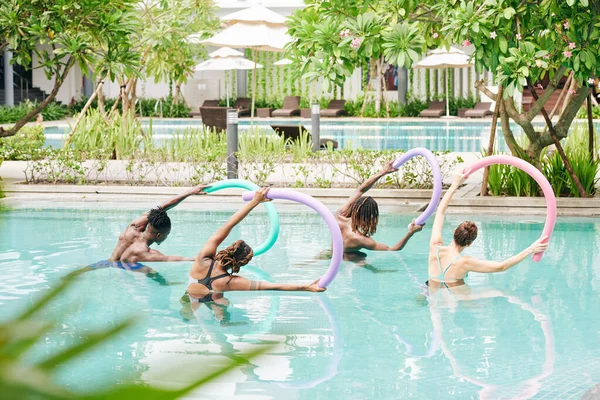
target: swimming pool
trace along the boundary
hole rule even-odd
[[[181,311],[190,318],[190,312],[178,302],[186,287],[188,263],[150,264],[174,285],[162,286],[138,274],[113,268],[84,273],[75,287],[47,308],[46,315],[62,317],[62,331],[49,334],[46,342],[35,347],[32,359],[47,357],[62,346],[76,342],[81,331],[107,325],[130,314],[140,317],[140,323],[104,346],[60,370],[59,380],[78,392],[122,382],[126,378],[155,385],[180,386],[196,373],[222,364],[241,352],[275,343],[273,350],[194,393],[197,398],[287,398],[314,399],[417,398],[579,398],[600,381],[600,258],[596,245],[600,237],[600,219],[559,219],[549,251],[539,265],[528,260],[506,273],[490,275],[474,274],[468,280],[475,300],[457,302],[450,296],[435,298],[430,307],[419,294],[426,275],[425,263],[430,225],[412,239],[406,250],[399,253],[369,253],[367,268],[345,261],[336,279],[325,294],[268,292],[226,293],[230,302],[228,324],[219,324],[205,307],[190,322],[183,319]],[[125,210],[16,209],[0,213],[0,320],[12,315],[67,273],[107,256],[121,231],[137,213]],[[311,261],[329,242],[328,228],[319,216],[294,210],[281,213],[281,237],[274,249],[252,262],[278,281],[309,281],[327,269],[328,261]],[[468,251],[469,255],[499,259],[518,251],[540,235],[543,219],[468,216],[480,225],[480,237]],[[195,254],[203,242],[232,212],[199,212],[172,210],[173,232],[159,249],[166,253]],[[267,215],[257,211],[235,229],[231,238],[244,238],[251,244],[260,243],[267,233]],[[376,238],[389,243],[399,240],[412,216],[383,214]],[[450,215],[445,233],[448,238],[453,226],[464,218]],[[167,372],[178,365],[177,374]]]
[[[487,148],[490,130],[490,121],[415,121],[341,121],[321,120],[321,136],[331,138],[339,142],[340,148],[361,148],[378,150],[387,149],[395,149],[406,150],[416,147],[424,147],[433,151],[478,152],[483,148]],[[153,136],[158,140],[164,140],[175,133],[189,127],[201,127],[201,120],[171,120],[167,121],[153,120],[152,125]],[[48,139],[47,144],[56,147],[61,146],[63,134],[68,127],[49,126],[44,129]],[[255,125],[271,130],[270,125],[279,124],[302,124],[310,131],[310,120],[288,119],[286,120],[257,120]],[[497,138],[498,151],[508,151],[502,136],[500,124],[498,125]],[[240,123],[240,131],[248,130],[251,122],[243,119]],[[523,130],[517,125],[512,123],[512,131],[518,136]],[[600,129],[600,123],[596,123],[596,130]]]

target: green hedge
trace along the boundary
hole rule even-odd
[[[34,108],[38,105],[38,103],[26,101],[16,106],[0,106],[0,124],[16,123],[24,117]],[[45,121],[59,120],[64,118],[68,111],[66,106],[51,101],[41,113]]]
[[[401,105],[396,101],[388,101],[389,113],[389,118],[404,117],[418,117],[421,111],[428,107],[428,102],[417,99],[408,98],[406,104]],[[450,115],[457,116],[458,108],[473,108],[478,101],[474,98],[450,98]],[[283,104],[283,96],[272,96],[265,98],[257,98],[255,101],[255,108],[265,108],[280,109]],[[381,102],[381,108],[378,114],[375,109],[375,103],[371,98],[367,103],[364,110],[363,117],[368,118],[383,118],[387,117],[386,104]],[[364,97],[361,96],[355,100],[346,100],[345,109],[347,116],[356,117],[360,117]],[[310,108],[310,103],[308,98],[302,97],[300,103],[300,108]],[[331,100],[327,98],[320,98],[319,102],[322,109],[326,108]],[[226,106],[226,99],[219,99],[219,106]],[[229,104],[231,105],[235,102],[236,98],[229,98]],[[440,102],[446,98],[439,98]]]
[[[188,118],[191,110],[191,108],[185,105],[182,99],[171,108],[172,98],[173,97],[169,96],[162,99],[162,114],[164,118]],[[161,113],[160,106],[156,107],[158,99],[149,99],[139,98],[135,108],[136,114],[140,115],[144,117],[160,117]],[[88,98],[83,98],[69,107],[69,112],[74,115],[80,112],[88,101]],[[113,106],[117,98],[105,98],[105,109],[110,110]],[[97,109],[98,105],[97,97],[95,98],[91,105],[91,109]]]

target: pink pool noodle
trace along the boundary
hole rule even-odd
[[[505,155],[495,155],[482,158],[464,169],[462,174],[469,176],[474,172],[484,167],[495,164],[507,164],[518,168],[529,174],[538,183],[542,190],[546,201],[547,211],[546,220],[542,235],[547,237],[544,242],[548,242],[552,234],[556,220],[557,212],[555,195],[550,184],[544,175],[539,170],[529,163],[517,157]],[[532,259],[538,263],[541,259],[544,252],[540,252],[533,255]]]
[[[332,238],[332,256],[329,268],[319,281],[318,286],[322,288],[327,287],[334,279],[338,272],[342,260],[343,250],[343,240],[339,226],[332,212],[324,205],[319,201],[308,195],[289,189],[268,189],[267,198],[272,199],[281,199],[294,201],[308,206],[319,213],[322,216],[329,227]],[[242,194],[243,200],[249,201],[254,197],[255,191],[247,191]]]

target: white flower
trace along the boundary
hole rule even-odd
[[[497,37],[497,33],[494,31],[493,30],[490,34],[490,38],[493,39],[495,39]]]
[[[594,78],[589,78],[588,80],[588,84],[593,85],[594,85],[595,81]]]

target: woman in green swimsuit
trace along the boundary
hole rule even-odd
[[[461,256],[462,251],[470,246],[477,237],[477,226],[472,221],[466,221],[460,224],[454,231],[453,241],[448,246],[444,246],[442,234],[446,210],[456,190],[464,183],[466,176],[459,173],[443,198],[437,210],[432,230],[428,262],[428,273],[429,279],[426,283],[430,288],[435,289],[443,287],[449,288],[464,285],[468,272],[492,273],[506,271],[521,262],[529,255],[546,250],[548,243],[541,243],[546,237],[540,238],[523,251],[503,261],[495,261],[481,260],[468,256]]]

